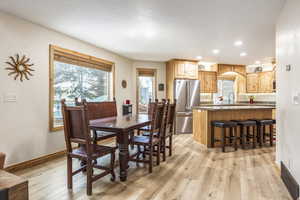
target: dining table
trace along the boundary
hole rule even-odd
[[[126,181],[127,177],[127,172],[129,156],[129,136],[134,130],[150,125],[151,121],[151,116],[147,114],[130,114],[130,115],[110,117],[92,120],[90,120],[89,125],[90,129],[94,131],[106,131],[116,133],[119,152],[120,177],[120,181]]]

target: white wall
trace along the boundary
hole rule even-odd
[[[277,50],[277,93],[277,135],[278,140],[276,158],[277,162],[283,161],[300,184],[300,147],[299,143],[300,139],[300,105],[293,104],[292,98],[293,94],[300,92],[300,17],[300,11],[299,13],[300,4],[300,0],[287,0],[286,4],[279,18],[277,26],[276,46]],[[292,64],[292,69],[289,73],[284,67],[288,64]]]
[[[157,71],[157,98],[160,99],[165,98],[166,94],[166,71],[166,63],[164,62],[159,62],[141,61],[134,61],[133,64],[133,71],[131,79],[133,79],[133,87],[135,91],[134,96],[134,98],[131,98],[132,102],[136,103],[136,69],[139,68],[147,68],[156,69]],[[158,91],[158,84],[159,84],[162,83],[164,84],[164,91]],[[134,106],[133,110],[136,111],[136,106]]]
[[[0,151],[7,153],[7,159],[6,166],[28,160],[65,149],[63,132],[57,132],[51,133],[48,131],[49,99],[49,44],[55,45],[115,62],[116,70],[116,96],[119,108],[124,99],[132,99],[135,93],[132,75],[132,61],[105,50],[88,44],[59,33],[6,14],[0,12],[0,32],[1,40],[0,47],[0,61],[1,65],[0,72],[0,139]],[[28,81],[21,82],[13,80],[13,78],[8,76],[8,72],[4,70],[5,66],[4,62],[8,61],[8,57],[17,54],[15,53],[24,54],[31,58],[35,68],[34,76]],[[7,93],[17,93],[17,103],[3,103],[3,95]],[[120,88],[122,79],[128,80],[128,85],[127,89]]]

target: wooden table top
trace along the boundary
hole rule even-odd
[[[26,182],[28,181],[24,179],[13,174],[7,172],[3,170],[0,170],[0,189],[4,189],[13,187],[13,186],[21,184]]]
[[[93,129],[107,131],[115,132],[131,130],[137,128],[149,125],[151,122],[151,117],[147,114],[140,114],[136,115],[132,115],[120,116],[106,118],[93,120],[90,121],[90,128]]]

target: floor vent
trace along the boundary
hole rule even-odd
[[[285,163],[281,162],[281,177],[289,192],[294,200],[297,200],[299,196],[299,185],[291,174],[287,168],[284,164]]]

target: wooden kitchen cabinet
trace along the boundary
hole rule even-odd
[[[256,73],[249,73],[251,74],[247,74],[246,79],[246,85],[247,93],[258,93],[258,91],[259,85],[258,87],[259,81],[259,75]]]
[[[198,67],[197,62],[183,61],[174,61],[172,62],[175,68],[175,78],[192,79],[198,79]]]
[[[247,89],[247,93],[270,93],[274,92],[273,89],[273,82],[275,79],[275,72],[273,71],[269,71],[265,72],[253,73],[247,74],[247,80],[246,84]]]
[[[200,88],[200,92],[203,93],[216,93],[217,91],[217,72],[207,71],[199,71]]]
[[[272,93],[273,91],[273,81],[275,77],[275,73],[272,71],[269,71],[265,72],[260,72],[259,75],[259,84],[258,84],[259,86],[258,91],[261,93]]]
[[[185,62],[185,68],[184,66],[185,77],[189,79],[198,79],[198,64],[193,62]]]
[[[183,62],[174,62],[175,73],[175,77],[178,78],[184,78],[185,76],[185,63]]]
[[[243,65],[234,65],[233,67],[233,71],[241,75],[246,75],[246,67]]]
[[[233,72],[233,65],[225,64],[218,64],[218,75],[221,75],[227,72]]]
[[[222,75],[227,72],[234,72],[238,73],[242,75],[246,75],[246,66],[244,65],[239,65],[223,64],[218,64],[218,75]]]
[[[198,61],[190,60],[175,59],[168,61],[166,65],[166,90],[167,98],[169,99],[173,99],[174,97],[173,93],[174,87],[174,80],[177,79],[185,79],[198,80]]]

